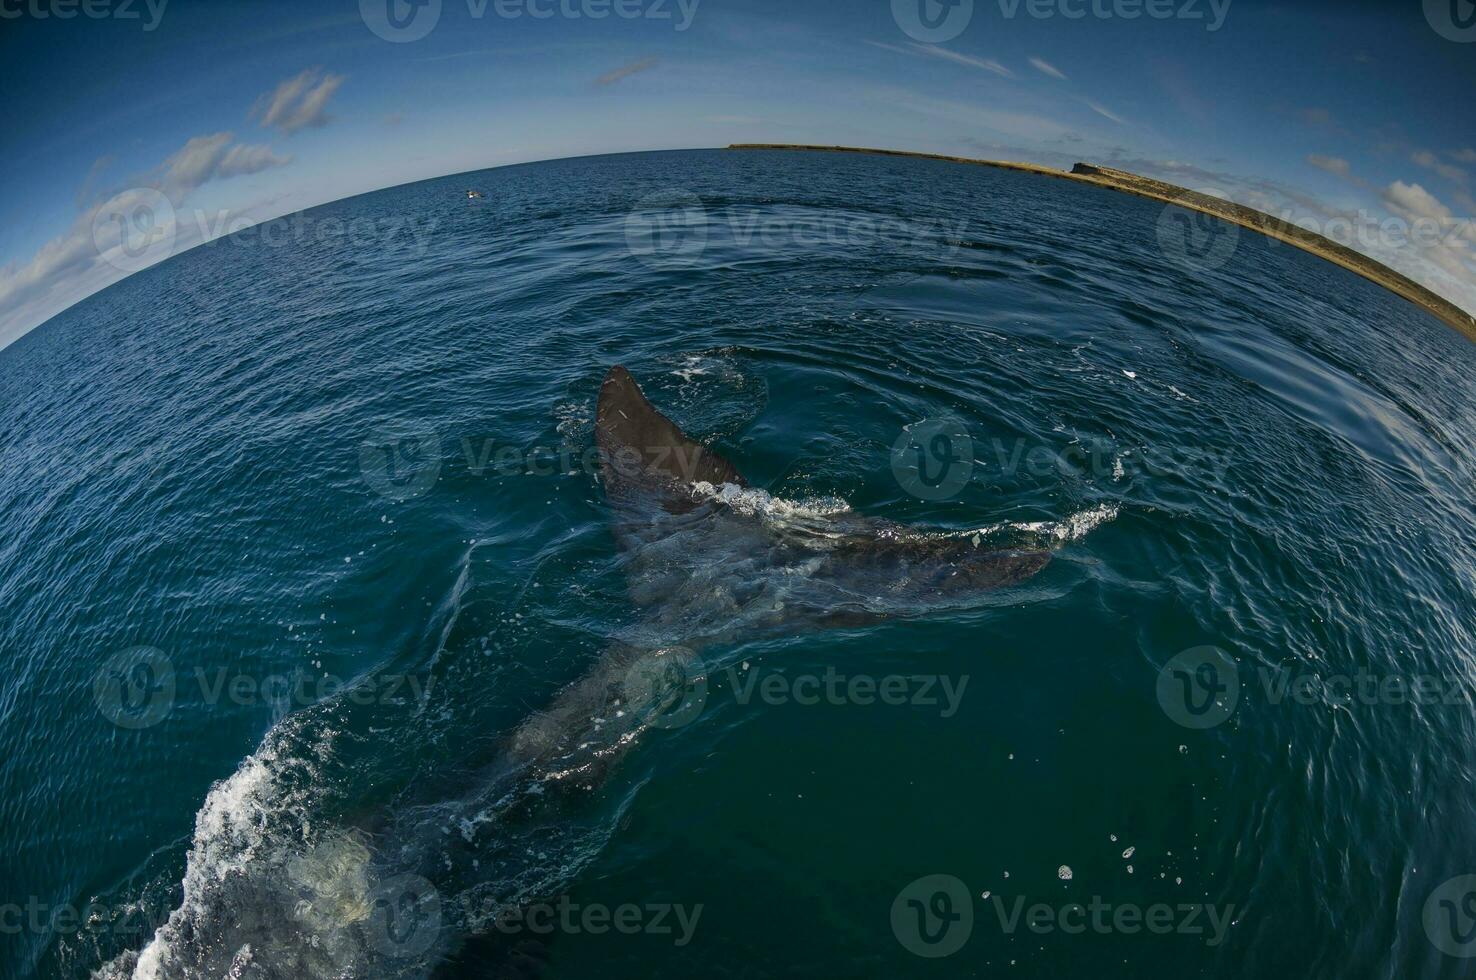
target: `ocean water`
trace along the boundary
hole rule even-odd
[[[1473,613],[1476,609],[1476,347],[1406,302],[1302,252],[1126,196],[1043,177],[923,160],[775,152],[700,151],[574,159],[467,174],[370,193],[180,254],[83,302],[0,354],[0,907],[3,976],[545,976],[1455,977],[1469,975],[1476,831]],[[824,534],[853,514],[974,541],[1050,549],[1053,561],[1022,584],[940,604],[880,583],[861,603],[888,616],[835,628],[752,629],[755,597],[793,596],[762,547],[771,536]],[[590,450],[599,383],[611,365],[626,364],[658,409],[732,460],[756,489],[710,488],[727,523],[637,565],[619,550]],[[648,689],[616,671],[633,717],[572,718],[544,710],[609,657],[613,644],[668,651]],[[519,776],[509,758],[562,724],[610,764]],[[667,649],[696,619],[730,631],[693,654]]]

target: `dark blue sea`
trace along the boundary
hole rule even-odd
[[[1476,875],[1476,634],[1476,346],[1410,303],[1297,249],[1126,195],[1037,175],[920,159],[772,151],[704,151],[581,158],[461,174],[346,199],[188,250],[90,297],[0,354],[0,975],[19,977],[1011,977],[1433,978],[1470,976]],[[659,410],[742,472],[750,486],[707,487],[712,522],[635,560],[619,544],[593,444],[600,382],[619,363]],[[858,570],[845,615],[821,623],[805,562],[777,564],[767,542],[815,541],[864,516],[931,540],[1050,554],[1033,578],[942,600],[895,574]],[[569,712],[562,697],[605,665],[613,644],[664,652],[653,713]],[[609,764],[517,772],[517,748],[554,732]],[[720,638],[683,648],[696,621]]]

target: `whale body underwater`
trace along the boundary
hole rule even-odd
[[[654,712],[665,711],[691,678],[696,653],[709,645],[828,627],[853,627],[924,612],[932,605],[958,604],[972,594],[1017,585],[1037,574],[1052,558],[1047,550],[983,550],[972,536],[947,535],[853,514],[811,515],[774,507],[773,497],[755,489],[728,459],[688,435],[652,405],[626,367],[615,365],[605,377],[598,399],[595,435],[613,532],[623,554],[632,602],[647,613],[629,640],[613,644],[593,671],[563,691],[549,708],[529,719],[510,739],[509,760],[541,769],[546,778],[569,779],[597,774],[628,749]],[[602,737],[590,739],[591,719],[598,719]]]
[[[538,949],[495,935],[496,924],[563,888],[613,831],[581,820],[579,806],[647,732],[683,724],[686,692],[703,678],[702,649],[829,628],[847,628],[972,606],[985,594],[1025,583],[1050,563],[1053,547],[983,547],[979,533],[924,528],[853,513],[799,506],[755,488],[725,456],[689,436],[653,406],[626,368],[610,368],[599,390],[595,426],[600,473],[630,601],[640,612],[630,627],[611,637],[593,667],[501,738],[491,762],[456,781],[312,837],[295,825],[271,833],[274,847],[262,842],[273,816],[256,816],[223,845],[219,838],[220,811],[252,791],[264,765],[301,751],[302,734],[272,736],[232,779],[218,784],[201,810],[181,904],[142,951],[125,953],[102,970],[103,977],[330,976],[422,977],[493,966],[498,977],[539,974]],[[475,881],[456,893],[474,900],[448,902],[453,876]]]

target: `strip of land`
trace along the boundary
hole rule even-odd
[[[1070,172],[1029,163],[998,161],[885,149],[793,144],[731,144],[729,150],[786,150],[855,153],[930,159],[1033,173],[1107,188],[1208,214],[1302,249],[1365,278],[1410,301],[1476,342],[1476,318],[1423,286],[1366,255],[1275,216],[1205,194],[1132,173],[1078,162]]]

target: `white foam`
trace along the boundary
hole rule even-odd
[[[1075,513],[1059,521],[1019,522],[1002,522],[961,532],[959,536],[978,537],[987,537],[1008,531],[1021,532],[1043,536],[1058,544],[1063,544],[1080,539],[1098,527],[1115,519],[1120,511],[1116,504],[1102,504],[1095,507]]]
[[[703,480],[693,484],[693,492],[701,499],[709,499],[723,504],[742,514],[780,521],[824,519],[849,512],[851,508],[846,500],[834,496],[816,497],[793,501],[773,496],[762,489],[740,487],[731,483],[715,486]]]
[[[178,945],[189,941],[197,920],[205,915],[221,883],[231,876],[246,873],[265,848],[278,846],[271,826],[287,821],[305,830],[303,790],[285,789],[282,778],[290,766],[309,769],[306,785],[314,784],[312,765],[277,748],[297,732],[291,717],[269,732],[262,746],[240,764],[235,773],[213,785],[197,814],[191,848],[187,856],[182,901],[136,957],[127,953],[102,967],[94,976],[102,978],[132,977],[136,980],[160,980],[179,971],[171,968]],[[244,968],[254,955],[248,946],[237,951],[234,963]]]
[[[710,360],[702,355],[693,354],[687,356],[682,366],[673,370],[672,374],[680,378],[685,382],[690,382],[696,377],[711,373],[707,365]]]

